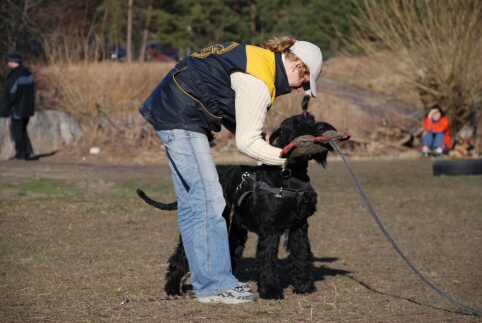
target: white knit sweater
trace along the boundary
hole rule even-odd
[[[286,160],[279,157],[281,150],[270,145],[266,141],[262,139],[261,135],[268,107],[271,105],[271,98],[269,90],[265,83],[259,79],[251,75],[241,72],[235,72],[231,74],[231,86],[236,94],[235,102],[236,120],[236,135],[235,133],[236,146],[241,153],[264,164],[283,166]]]

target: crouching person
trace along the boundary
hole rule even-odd
[[[436,103],[429,111],[424,121],[424,132],[422,136],[422,156],[427,158],[432,150],[436,157],[440,157],[444,153],[448,154],[449,150],[453,148],[453,143],[450,132],[450,123],[440,106]]]

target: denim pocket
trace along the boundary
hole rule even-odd
[[[173,130],[160,130],[162,131],[157,131],[157,133],[159,137],[164,144],[168,144],[174,141],[175,139],[175,134]]]

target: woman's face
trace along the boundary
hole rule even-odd
[[[293,61],[286,60],[285,63],[285,67],[288,79],[289,84],[292,90],[299,92],[304,89],[303,88],[304,83],[305,84],[309,84],[310,80],[310,78],[309,74],[305,74],[304,77],[300,77],[300,73],[298,69],[303,64],[301,60]]]
[[[441,114],[439,110],[438,110],[434,111],[434,112],[432,116],[432,119],[436,121],[440,119],[441,118]]]

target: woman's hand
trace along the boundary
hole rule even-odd
[[[436,121],[437,121],[441,118],[441,114],[439,109],[431,109],[429,112],[428,117],[433,120]]]
[[[269,143],[269,141],[270,135],[266,133],[262,132],[261,135],[264,140]]]
[[[300,160],[299,158],[295,157],[289,157],[287,160],[287,164],[295,164],[299,162]],[[270,134],[264,133],[263,131],[262,135],[263,139],[267,142],[269,143]]]

